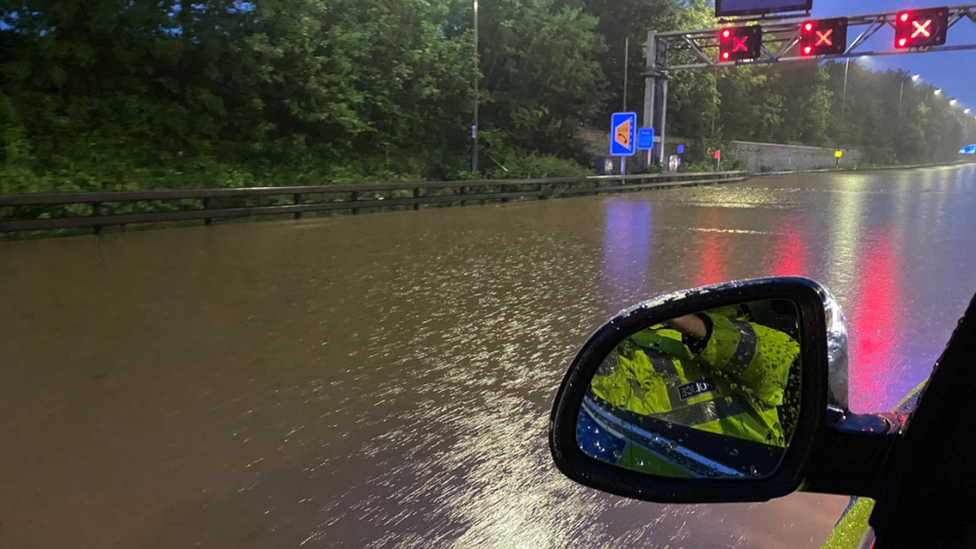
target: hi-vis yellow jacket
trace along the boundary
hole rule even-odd
[[[785,446],[786,442],[777,409],[782,405],[790,368],[799,354],[799,344],[785,333],[754,323],[730,319],[719,314],[707,313],[701,316],[710,327],[709,336],[703,342],[691,342],[676,331],[658,325],[630,337],[639,349],[609,358],[618,365],[606,364],[592,381],[591,387],[596,395],[614,406],[659,420],[714,433],[776,446]]]

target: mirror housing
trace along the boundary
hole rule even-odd
[[[573,362],[557,394],[550,420],[550,448],[557,467],[570,478],[585,485],[625,497],[665,503],[698,503],[766,500],[785,495],[800,488],[810,472],[817,440],[823,440],[825,426],[831,431],[848,416],[846,330],[840,308],[826,290],[814,281],[802,278],[767,278],[741,281],[678,292],[647,301],[623,311],[599,328],[585,344]],[[676,478],[657,476],[619,467],[587,455],[577,442],[577,420],[591,381],[603,361],[623,339],[648,327],[673,319],[707,310],[749,302],[781,299],[793,301],[798,317],[801,373],[800,414],[792,440],[776,470],[766,477],[742,479],[710,478]]]

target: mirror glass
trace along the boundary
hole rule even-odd
[[[794,302],[780,299],[751,302],[708,310],[656,323],[626,337],[601,363],[591,381],[578,416],[577,441],[585,454],[620,467],[666,477],[748,479],[771,475],[777,469],[792,438],[798,420],[801,382],[799,322]]]

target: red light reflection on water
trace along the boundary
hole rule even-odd
[[[911,312],[898,310],[903,298],[899,274],[901,268],[899,255],[886,231],[867,234],[860,251],[856,286],[850,304],[845,307],[848,318],[848,329],[850,336],[850,405],[853,410],[859,412],[881,412],[888,401],[886,389],[893,381],[890,367],[896,363],[903,323],[901,316]]]
[[[702,232],[700,237],[696,238],[696,245],[693,249],[697,252],[701,261],[698,275],[697,286],[702,286],[722,283],[728,281],[729,242],[727,233],[717,232]],[[705,226],[710,227],[720,226],[715,218],[714,213],[710,213]]]
[[[807,276],[808,262],[808,249],[804,243],[805,237],[803,225],[792,219],[787,219],[779,228],[772,258],[772,263],[769,267],[769,274],[776,276]]]

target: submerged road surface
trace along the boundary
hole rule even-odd
[[[470,548],[540,548],[819,547],[848,501],[843,497],[802,494],[763,504],[684,506],[632,502],[578,486],[554,471],[546,444],[547,415],[557,386],[576,349],[603,319],[631,303],[667,291],[743,277],[804,274],[825,283],[844,305],[852,334],[851,403],[855,411],[887,410],[927,375],[976,287],[976,167],[758,179],[735,185],[290,222],[248,223],[0,243],[0,548]]]

